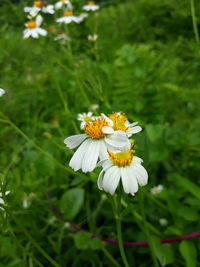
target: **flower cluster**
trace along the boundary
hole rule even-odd
[[[99,8],[98,4],[97,6],[94,1],[90,1],[85,5],[82,7],[83,13],[77,14],[75,16],[74,8],[70,0],[60,0],[53,5],[54,4],[46,4],[46,1],[42,0],[38,1],[33,1],[33,6],[29,7],[24,7],[24,12],[28,14],[27,17],[30,20],[24,24],[26,28],[23,33],[23,38],[26,39],[30,37],[35,38],[39,38],[40,34],[41,36],[45,36],[49,33],[44,29],[40,27],[42,23],[43,19],[42,14],[48,14],[52,15],[56,13],[56,12],[60,13],[61,10],[62,16],[56,19],[56,22],[60,24],[80,23],[85,20],[84,19],[88,17],[88,13],[86,12],[97,11]],[[58,34],[59,35],[54,38],[54,40],[69,40],[69,37],[63,34],[62,35]]]
[[[130,139],[133,134],[139,133],[142,129],[137,122],[131,123],[128,120],[125,114],[119,112],[108,115],[102,114],[99,116],[93,116],[92,112],[87,113],[79,114],[77,119],[81,121],[80,128],[84,130],[85,133],[68,137],[64,141],[68,148],[72,149],[78,147],[78,148],[72,157],[69,163],[70,167],[76,171],[81,170],[84,172],[92,172],[97,167],[102,167],[102,170],[99,175],[98,180],[98,186],[100,190],[104,190],[113,195],[121,179],[125,193],[133,195],[138,191],[138,185],[142,186],[146,185],[148,179],[148,175],[145,169],[142,165],[142,159],[134,155]]]

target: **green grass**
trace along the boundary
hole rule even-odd
[[[68,29],[71,37],[71,48],[54,41],[51,34],[46,38],[22,40],[22,33],[26,19],[22,9],[28,3],[13,4],[7,0],[0,7],[0,65],[0,87],[5,88],[7,92],[0,100],[0,178],[2,191],[11,190],[10,194],[5,197],[5,211],[1,210],[0,267],[21,266],[116,266],[116,261],[123,266],[117,246],[102,243],[89,238],[90,233],[117,240],[115,224],[110,199],[96,187],[99,169],[90,174],[72,171],[68,165],[72,152],[62,143],[65,137],[81,132],[76,118],[78,113],[87,111],[94,102],[100,105],[98,112],[110,113],[114,111],[122,111],[126,113],[130,121],[138,121],[143,128],[143,132],[136,136],[136,154],[144,159],[144,165],[149,174],[149,183],[133,197],[123,194],[123,239],[127,241],[142,241],[147,239],[146,234],[148,229],[151,240],[153,253],[161,266],[200,266],[198,257],[199,245],[198,239],[167,245],[160,245],[158,240],[200,230],[199,215],[200,182],[198,178],[200,170],[200,139],[199,135],[200,129],[200,47],[195,38],[189,1],[152,0],[104,1],[97,17],[91,15],[85,23],[78,25],[70,25]],[[149,248],[124,248],[130,266],[153,266]],[[47,196],[48,191],[52,192],[52,202],[62,214],[66,221],[71,221],[85,229],[87,233],[76,233],[64,222],[53,213],[49,206]],[[149,193],[150,188],[160,183],[165,187],[161,194],[154,196]],[[96,27],[99,38],[95,45],[88,42],[87,36]],[[31,198],[30,208],[24,209],[21,204],[25,194]],[[141,202],[141,194],[144,194],[144,206],[147,224],[142,221]],[[44,29],[54,22],[52,16],[45,16]],[[195,7],[198,25],[200,10],[200,5],[196,0]],[[166,218],[169,223],[165,226],[160,226],[159,218]],[[74,1],[78,8],[85,2]]]

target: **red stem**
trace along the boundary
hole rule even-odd
[[[197,232],[194,232],[179,236],[171,238],[165,239],[160,240],[160,243],[165,244],[173,243],[178,242],[189,239],[197,237],[200,237],[200,231],[195,231]],[[49,207],[54,214],[59,218],[64,221],[65,221],[65,218],[63,216],[52,203],[51,200],[51,195],[50,190],[47,194],[48,201]],[[128,247],[144,247],[149,245],[147,241],[136,242],[132,242],[124,241],[123,244]],[[101,241],[110,244],[115,245],[119,244],[117,240],[111,240],[105,237],[100,237],[96,235],[92,235],[91,238],[97,238],[101,240]],[[69,224],[71,229],[77,232],[85,231],[85,230],[75,224],[70,222]]]

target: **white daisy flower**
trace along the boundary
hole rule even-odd
[[[41,28],[40,26],[42,22],[43,19],[42,18],[40,15],[38,15],[35,20],[28,21],[28,22],[24,25],[28,28],[23,31],[23,38],[26,39],[30,37],[34,38],[38,38],[39,36],[40,35],[45,36],[47,35],[47,31]]]
[[[91,42],[96,42],[97,38],[98,40],[98,35],[96,34],[92,34],[94,35],[88,35],[88,41]]]
[[[150,189],[151,194],[157,194],[161,193],[162,189],[163,191],[163,186],[161,185],[157,185],[159,186],[155,186]]]
[[[71,39],[63,32],[59,33],[54,39],[54,40],[63,41],[67,41]]]
[[[0,191],[0,204],[3,205],[5,204],[5,202],[3,198],[2,197],[3,195]],[[5,195],[7,195],[11,192],[9,191],[7,191],[6,190]],[[3,210],[3,208],[4,207],[0,206],[0,209]]]
[[[55,9],[60,9],[64,7],[70,10],[74,9],[73,8],[73,7],[70,1],[68,0],[58,0],[60,1],[56,2],[54,6],[55,6]]]
[[[4,95],[6,92],[4,89],[0,88],[0,97]]]
[[[97,104],[93,104],[89,107],[91,108],[89,109],[94,111],[98,109],[99,107],[99,105]]]
[[[117,148],[127,146],[128,140],[126,133],[122,131],[114,131],[112,121],[106,121],[103,115],[93,121],[88,121],[84,129],[86,134],[81,134],[72,136],[65,139],[64,142],[70,149],[72,149],[80,145],[80,146],[76,151],[70,161],[69,166],[76,171],[80,169],[84,172],[92,172],[96,165],[98,158],[105,159],[108,155],[107,148],[110,146]]]
[[[90,112],[86,113],[78,114],[77,119],[77,120],[81,121],[80,128],[80,129],[84,129],[84,128],[88,122],[93,121],[95,118],[92,113],[93,112]]]
[[[138,189],[138,185],[142,186],[146,185],[148,180],[148,176],[147,172],[141,164],[143,160],[138,157],[133,155],[131,148],[126,152],[117,151],[115,152],[109,152],[109,158],[101,161],[96,166],[102,166],[103,168],[99,175],[98,180],[98,186],[100,190],[104,190],[112,195],[114,194],[119,183],[121,178],[123,188],[126,194],[130,194],[134,196]]]
[[[71,23],[72,22],[80,23],[80,21],[78,17],[73,15],[73,11],[71,9],[70,11],[66,11],[64,12],[64,16],[62,17],[57,19],[56,22],[67,24]]]
[[[24,7],[24,12],[28,13],[31,15],[29,16],[35,17],[40,11],[44,13],[54,14],[55,13],[54,8],[54,6],[52,5],[46,5],[46,7],[43,3],[43,1],[34,1],[34,3],[33,7]]]
[[[85,5],[83,6],[83,10],[88,11],[95,11],[99,9],[99,6],[94,3],[96,2],[92,1],[88,1],[87,5]]]
[[[128,136],[129,137],[133,136],[132,135],[137,133],[141,131],[143,129],[139,126],[137,126],[138,122],[130,123],[127,119],[126,115],[122,113],[118,112],[119,113],[113,113],[109,115],[108,114],[108,118],[112,120],[114,124],[113,128],[116,130],[121,130],[126,132]]]

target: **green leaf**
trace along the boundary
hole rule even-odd
[[[158,125],[149,124],[147,125],[146,126],[146,130],[150,141],[153,142],[154,142],[162,136],[164,128],[164,126],[162,125],[156,124]]]
[[[83,203],[84,199],[84,189],[78,188],[74,188],[76,189],[71,189],[64,193],[60,201],[60,209],[63,214],[64,212],[65,217],[68,219],[73,219],[79,212]]]
[[[170,244],[161,244],[159,239],[155,237],[151,237],[151,240],[153,247],[154,252],[157,258],[162,266],[173,263],[175,259],[174,258],[174,253],[172,248]]]
[[[200,188],[192,182],[187,179],[183,178],[179,176],[177,176],[176,179],[177,183],[181,186],[187,190],[197,198],[200,200]]]
[[[196,267],[197,265],[197,253],[195,245],[194,246],[193,242],[189,241],[182,241],[179,246],[179,249],[181,254],[185,260],[186,262],[186,266],[189,267]]]
[[[89,248],[90,237],[90,233],[83,231],[84,232],[79,232],[74,235],[74,239],[76,247],[79,249],[84,250]]]

